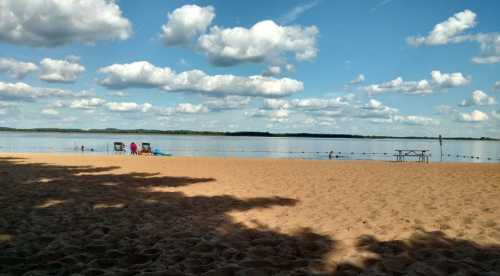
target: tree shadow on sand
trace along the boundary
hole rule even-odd
[[[278,206],[290,206],[296,204],[296,200],[280,197],[241,199],[229,196],[197,196],[189,197],[179,192],[158,192],[157,187],[177,187],[187,185],[202,185],[216,180],[212,178],[168,177],[142,173],[120,174],[111,173],[116,167],[62,166],[28,163],[21,159],[1,158],[0,163],[0,272],[16,275],[64,275],[74,273],[89,275],[134,275],[138,273],[157,273],[152,275],[232,275],[238,272],[247,275],[264,275],[282,272],[297,273],[306,273],[312,269],[329,270],[323,259],[334,246],[334,242],[327,237],[305,230],[295,235],[286,235],[266,228],[252,229],[232,221],[227,212]]]
[[[420,228],[406,240],[379,241],[373,236],[365,235],[358,238],[357,249],[371,256],[365,258],[362,265],[356,265],[349,263],[338,264],[336,275],[426,275],[430,276],[437,275],[500,275],[500,245],[483,246],[468,240],[451,238],[439,231],[426,231]]]
[[[284,234],[264,227],[253,229],[233,221],[227,213],[253,209],[295,205],[297,200],[279,197],[240,199],[229,196],[187,196],[179,192],[168,192],[158,188],[213,183],[214,178],[171,177],[145,173],[118,174],[110,172],[118,167],[64,166],[27,163],[22,159],[0,158],[0,275],[174,275],[446,275],[500,275],[500,246],[483,246],[467,240],[453,239],[440,232],[418,231],[407,240],[381,241],[372,236],[360,236],[357,243],[357,251],[365,257],[361,263],[342,262],[334,264],[327,261],[328,255],[336,250],[336,242],[330,237],[318,234],[306,229],[293,235]]]

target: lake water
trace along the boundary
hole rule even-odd
[[[437,140],[378,139],[338,139],[314,138],[250,137],[200,136],[152,135],[118,134],[57,133],[0,132],[0,152],[36,152],[81,153],[80,146],[82,145],[95,151],[82,154],[113,154],[113,142],[117,141],[124,142],[127,146],[132,142],[140,143],[147,142],[151,143],[153,149],[157,149],[178,156],[229,156],[252,157],[292,158],[317,159],[328,159],[328,152],[333,150],[343,159],[365,159],[392,160],[395,149],[420,149],[430,150],[432,161],[440,161],[440,147]],[[500,162],[500,142],[492,141],[443,141],[443,148],[444,160],[454,162]]]

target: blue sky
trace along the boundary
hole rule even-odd
[[[500,136],[500,26],[498,17],[499,1],[303,1],[174,1],[90,0],[83,4],[76,1],[48,0],[0,0],[0,126],[33,127],[188,129],[196,130],[342,133],[388,135]]]

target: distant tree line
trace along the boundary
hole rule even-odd
[[[291,137],[314,138],[342,138],[365,139],[438,139],[438,137],[420,136],[405,136],[401,137],[397,136],[385,136],[363,135],[339,134],[304,133],[281,133],[259,132],[248,131],[234,132],[201,131],[183,130],[161,130],[139,129],[118,129],[114,128],[96,129],[81,129],[43,128],[37,128],[25,129],[5,127],[0,127],[0,131],[33,132],[44,132],[67,133],[97,133],[120,134],[147,134],[170,135],[189,135],[212,136],[241,136],[264,137]],[[443,140],[481,140],[500,141],[500,139],[485,137],[476,138],[470,137],[443,137]]]

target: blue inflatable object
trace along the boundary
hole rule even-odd
[[[152,152],[154,156],[171,156],[171,154],[165,153],[162,152],[157,149],[156,149]]]

